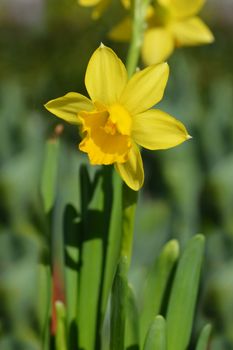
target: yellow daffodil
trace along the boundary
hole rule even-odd
[[[211,43],[214,39],[213,35],[209,29],[200,18],[196,16],[205,3],[205,0],[158,0],[153,2],[153,6],[149,6],[146,20],[147,22],[147,28],[145,32],[142,48],[142,57],[146,65],[148,65],[161,62],[167,59],[172,53],[175,47],[199,45]],[[130,18],[126,18],[110,32],[110,37],[115,40],[128,40],[130,37],[130,26],[131,28]]]
[[[85,77],[85,83],[90,99],[78,93],[72,92],[62,97],[49,101],[45,106],[49,111],[58,117],[70,123],[80,125],[82,140],[79,146],[80,150],[87,153],[91,164],[96,165],[107,165],[114,164],[115,168],[128,186],[135,190],[139,190],[144,180],[144,174],[142,161],[138,145],[151,150],[167,149],[175,146],[190,138],[183,124],[171,116],[157,109],[149,109],[162,99],[169,73],[169,69],[166,63],[151,66],[136,73],[129,79],[124,64],[111,49],[102,45],[94,52],[88,64]]]
[[[88,7],[94,7],[92,14],[93,19],[98,19],[102,14],[109,4],[111,0],[78,0],[78,1],[81,6]]]
[[[94,8],[92,14],[93,19],[99,19],[99,17],[100,17],[111,2],[111,0],[78,0],[79,5],[86,7],[92,7]],[[125,6],[123,7],[129,8],[130,6],[130,0],[121,0],[121,3]]]

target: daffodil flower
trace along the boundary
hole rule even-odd
[[[149,109],[162,99],[169,73],[169,69],[166,63],[151,66],[137,72],[129,79],[124,64],[111,49],[102,45],[94,52],[88,64],[85,77],[85,83],[90,99],[78,93],[72,92],[62,97],[49,101],[45,106],[49,111],[58,117],[70,123],[79,125],[82,137],[79,149],[88,154],[91,165],[109,165],[114,164],[115,168],[127,185],[134,190],[139,190],[143,184],[144,178],[143,165],[138,145],[151,150],[167,149],[175,146],[190,138],[183,124],[171,116],[157,109]]]
[[[176,47],[187,46],[191,46],[212,43],[214,39],[213,35],[209,29],[201,19],[197,15],[205,3],[205,0],[154,0],[151,6],[149,6],[146,18],[147,26],[142,47],[142,58],[146,65],[158,63],[167,59],[172,53]],[[131,21],[129,16],[110,31],[110,37],[115,40],[120,40],[124,41],[130,39]]]
[[[86,7],[92,7],[94,8],[92,14],[92,18],[94,19],[98,19],[102,14],[108,6],[111,0],[78,0],[79,5]]]
[[[78,0],[79,5],[86,7],[93,7],[92,18],[95,19],[99,19],[99,18],[103,13],[108,6],[110,5],[111,1],[112,0]],[[131,7],[130,6],[130,0],[121,0],[121,3],[127,8]]]

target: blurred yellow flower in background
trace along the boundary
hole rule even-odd
[[[94,7],[92,14],[92,18],[95,19],[99,19],[99,18],[110,4],[112,0],[78,0],[79,5],[85,7]],[[132,0],[121,0],[121,2],[125,8],[129,8],[130,6],[130,1]]]
[[[139,190],[143,184],[144,178],[144,173],[142,161],[138,145],[151,150],[165,149],[173,147],[190,138],[183,124],[179,121],[164,112],[151,108],[162,99],[169,74],[169,69],[166,63],[150,66],[136,73],[129,80],[124,64],[111,49],[102,45],[94,52],[88,64],[85,77],[85,83],[90,99],[78,93],[71,92],[62,97],[49,101],[45,106],[50,112],[66,121],[80,126],[82,140],[79,145],[80,150],[87,153],[91,164],[96,165],[107,165],[114,164],[117,171],[128,186],[134,190]]]
[[[93,19],[98,19],[102,14],[107,7],[111,1],[112,0],[78,0],[78,2],[81,6],[88,7],[94,7],[92,14]]]
[[[147,24],[147,28],[145,31],[142,47],[142,58],[146,65],[148,65],[161,62],[167,59],[172,53],[175,47],[199,45],[214,42],[214,37],[210,30],[200,18],[196,16],[205,3],[205,0],[156,0],[148,9],[146,18]],[[114,40],[130,40],[131,25],[130,17],[126,18],[110,32],[110,37]]]

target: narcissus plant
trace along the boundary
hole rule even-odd
[[[88,7],[92,7],[94,8],[92,14],[93,19],[98,19],[109,4],[111,0],[78,0],[78,2],[81,6]]]
[[[128,186],[134,190],[139,190],[143,184],[144,178],[144,171],[139,146],[152,150],[167,149],[175,146],[190,138],[183,124],[163,111],[151,108],[162,99],[169,74],[169,69],[167,63],[162,63],[158,65],[153,65],[137,72],[129,79],[124,64],[111,49],[102,45],[94,52],[88,64],[85,77],[85,83],[90,99],[78,93],[72,92],[62,97],[49,101],[45,106],[50,112],[68,122],[80,126],[82,140],[79,145],[79,149],[88,154],[91,165],[114,165],[116,170]]]
[[[201,19],[197,15],[205,3],[205,0],[154,0],[148,8],[146,17],[147,27],[145,31],[142,47],[142,58],[146,65],[159,63],[167,59],[172,53],[176,47],[200,45],[210,43],[214,41],[213,35],[209,29]],[[126,17],[118,26],[114,27],[110,33],[110,37],[115,40],[120,40],[124,41],[130,39],[131,21],[129,17]]]

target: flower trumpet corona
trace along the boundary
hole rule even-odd
[[[142,58],[146,65],[159,63],[167,59],[173,52],[176,47],[187,46],[193,46],[211,43],[214,41],[213,35],[209,29],[201,19],[197,15],[205,3],[205,0],[154,0],[148,8],[146,18],[147,27],[144,34],[144,38],[142,46]],[[132,23],[130,18],[126,17],[125,19],[112,29],[109,35],[113,40],[126,41],[130,40]]]
[[[62,97],[49,101],[45,106],[49,112],[70,123],[80,125],[82,140],[79,145],[79,149],[88,154],[91,165],[107,165],[114,164],[115,168],[127,185],[134,190],[139,190],[143,184],[144,178],[144,173],[142,161],[138,145],[151,150],[167,149],[175,146],[190,138],[183,124],[171,116],[157,109],[150,109],[162,99],[169,73],[169,69],[166,63],[150,66],[136,73],[129,80],[124,64],[111,49],[102,45],[94,52],[88,64],[85,77],[85,83],[90,99],[78,93],[72,92]]]

